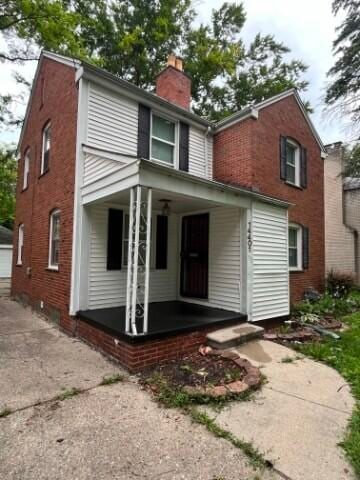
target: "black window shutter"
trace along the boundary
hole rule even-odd
[[[180,124],[180,128],[179,151],[179,169],[183,171],[188,171],[189,169],[189,125],[181,122]]]
[[[302,264],[303,269],[308,269],[309,267],[309,230],[308,228],[303,226],[302,229],[302,260],[303,266]]]
[[[108,214],[108,229],[107,252],[107,270],[120,270],[122,265],[122,236],[123,226],[123,211],[115,209],[109,209]]]
[[[144,105],[139,104],[138,115],[138,144],[137,153],[139,158],[144,158],[149,159],[150,151],[150,117],[151,113],[150,108]]]
[[[168,239],[168,217],[163,215],[157,215],[156,238],[156,269],[167,269],[167,261]]]
[[[307,185],[307,149],[303,147],[301,147],[300,166],[301,167],[300,176],[301,187],[306,189]]]
[[[287,140],[285,136],[280,136],[280,177],[283,181],[287,179],[286,169],[287,171],[286,164],[286,152]]]

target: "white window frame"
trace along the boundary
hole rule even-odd
[[[56,263],[52,263],[53,251],[53,234],[54,216],[59,217],[59,223],[60,221],[60,211],[61,210],[57,209],[51,212],[50,217],[50,222],[49,241],[48,262],[48,269],[58,271],[59,269],[59,263],[55,264]],[[59,233],[59,237],[58,241],[60,245],[60,235]],[[59,230],[60,232],[60,228],[59,226]]]
[[[302,259],[302,253],[303,249],[302,240],[302,226],[294,223],[289,223],[288,228],[289,231],[291,229],[296,230],[297,237],[297,265],[295,266],[290,266],[290,261],[289,264],[289,271],[301,271],[303,270]],[[288,236],[288,260],[289,258],[289,252],[290,248],[294,248],[295,247],[290,247],[289,242],[289,234]]]
[[[286,141],[286,182],[292,185],[298,186],[299,188],[300,184],[300,148],[298,144],[290,139],[287,138]],[[295,165],[292,165],[288,163],[287,158],[287,148],[289,144],[294,150],[295,148]],[[288,165],[295,167],[295,182],[292,182],[292,181],[288,179],[287,173],[287,169]]]
[[[23,263],[23,257],[24,237],[24,224],[19,224],[18,229],[18,241],[17,260],[17,265],[21,266]]]
[[[28,187],[29,183],[30,162],[30,149],[28,148],[25,152],[24,159],[23,178],[23,190],[24,190]]]
[[[150,144],[149,148],[150,154],[150,159],[155,162],[173,168],[178,168],[179,156],[178,152],[179,150],[179,122],[175,119],[161,113],[156,112],[152,110],[150,120]],[[162,119],[170,122],[174,124],[174,142],[169,142],[153,135],[152,130],[153,132],[153,116],[158,117]],[[153,158],[152,151],[152,142],[153,138],[160,142],[170,145],[174,147],[173,152],[173,159],[172,163],[165,162],[159,159]]]
[[[41,172],[40,170],[41,175],[45,173],[47,170],[45,172],[44,168],[44,164],[45,150],[46,152],[51,150],[51,122],[48,122],[44,127],[42,133],[42,147],[41,166]],[[49,147],[46,151],[45,148],[45,138],[46,134],[50,129],[50,138]]]

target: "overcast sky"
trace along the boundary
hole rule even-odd
[[[303,60],[310,68],[304,76],[310,83],[308,91],[302,94],[303,100],[309,100],[315,111],[312,119],[324,143],[329,143],[345,139],[350,140],[351,134],[346,132],[346,125],[344,121],[331,121],[324,115],[322,99],[326,83],[326,73],[333,64],[332,43],[335,37],[335,29],[341,18],[334,18],[331,9],[331,0],[303,0],[299,2],[287,0],[243,0],[247,15],[247,19],[242,36],[245,42],[249,42],[258,32],[265,34],[273,34],[277,40],[286,44],[292,50],[290,57]],[[16,93],[17,88],[13,81],[10,68],[0,64],[0,83],[1,93]],[[221,4],[219,0],[196,0],[195,5],[196,10],[199,11],[200,19],[205,22],[209,20],[211,9],[217,7]],[[13,132],[0,132],[0,141],[11,142],[17,142],[19,131]],[[32,63],[21,68],[21,72],[31,79],[37,66]],[[24,106],[18,105],[19,111],[24,110]]]

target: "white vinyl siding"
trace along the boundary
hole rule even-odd
[[[107,251],[107,232],[108,208],[105,204],[91,207],[90,213],[91,225],[90,241],[89,278],[89,294],[88,307],[91,309],[113,307],[125,305],[126,301],[126,293],[127,271],[126,267],[120,270],[114,271],[110,271],[106,269]],[[151,269],[150,274],[150,285],[149,300],[153,302],[156,301],[168,301],[176,299],[177,291],[176,279],[177,273],[177,216],[172,214],[169,218],[168,245],[168,268],[165,270],[157,270]],[[153,212],[154,218],[157,213]]]
[[[85,185],[97,180],[117,171],[125,164],[125,160],[123,161],[119,161],[106,158],[97,155],[86,153],[84,160],[84,185]]]
[[[138,103],[123,96],[90,84],[89,90],[88,107],[88,118],[87,139],[86,143],[90,146],[113,152],[129,155],[137,155]]]
[[[264,319],[287,315],[289,312],[289,284],[288,261],[288,231],[287,210],[282,208],[259,203],[255,203],[253,207],[252,230],[252,267],[253,271],[252,286],[252,311],[251,320],[256,321]]]
[[[213,144],[212,137],[210,134],[206,136],[204,131],[190,126],[189,137],[189,173],[204,178],[212,179],[212,152]]]

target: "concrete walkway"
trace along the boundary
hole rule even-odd
[[[274,463],[275,467],[286,479],[297,480],[349,480],[354,478],[351,467],[345,459],[341,449],[337,444],[343,439],[345,429],[355,403],[344,380],[335,370],[306,358],[301,358],[292,350],[274,343],[260,340],[235,348],[238,353],[260,367],[268,382],[255,396],[254,400],[247,402],[235,402],[215,416],[217,423],[241,439],[252,442]],[[214,416],[213,410],[207,409],[209,415]]]
[[[0,412],[5,406],[13,412],[0,419],[0,478],[10,480],[94,480],[137,480],[142,479],[181,480],[279,480],[280,476],[270,471],[254,472],[242,451],[233,447],[229,442],[215,437],[202,426],[192,423],[189,418],[176,411],[159,408],[132,378],[126,378],[123,382],[107,386],[98,386],[104,376],[122,372],[120,368],[83,343],[64,335],[54,326],[12,301],[0,299]],[[85,392],[63,401],[51,400],[66,389],[71,388],[87,389]]]

